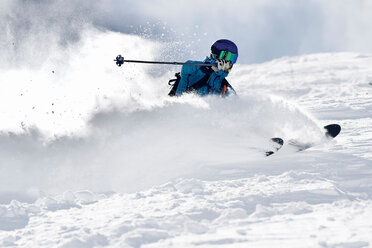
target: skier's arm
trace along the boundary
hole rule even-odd
[[[212,88],[217,90],[220,89],[223,78],[225,78],[228,74],[226,72],[220,71],[218,72],[216,72],[212,73],[208,81],[209,86]]]
[[[184,65],[181,70],[181,78],[178,86],[176,91],[176,95],[180,95],[185,92],[186,92],[187,88],[189,85],[189,78],[191,74],[195,73],[198,68],[198,66]],[[186,61],[186,63],[192,63],[195,61]]]

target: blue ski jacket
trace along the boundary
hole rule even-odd
[[[188,91],[193,90],[198,94],[202,96],[213,94],[227,96],[232,93],[236,94],[235,90],[228,83],[224,78],[229,74],[221,70],[222,71],[217,72],[213,71],[210,67],[197,66],[191,65],[183,65],[181,72],[181,78],[176,91],[176,95],[180,95]],[[190,60],[185,63],[209,63],[212,61],[207,57],[203,62],[199,61],[192,61]],[[205,83],[201,84],[201,87],[194,88],[192,87],[198,84],[200,87],[200,82],[206,75],[210,75],[207,79]]]

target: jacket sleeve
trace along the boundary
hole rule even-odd
[[[218,72],[216,72],[212,73],[207,83],[213,90],[218,91],[220,90],[223,79],[228,75],[226,72],[220,71]]]
[[[181,71],[181,78],[178,86],[176,91],[176,95],[180,95],[185,92],[186,92],[188,86],[191,86],[188,84],[190,84],[189,80],[190,76],[194,74],[198,71],[199,67],[200,66],[188,65],[183,65]],[[190,61],[186,61],[186,63],[192,63],[196,61],[192,61],[188,60]]]

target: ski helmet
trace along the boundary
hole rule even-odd
[[[234,42],[231,41],[226,39],[219,39],[221,40],[217,40],[211,47],[211,53],[218,58],[225,59],[232,62],[232,64],[235,64],[237,60],[238,56],[238,49]]]

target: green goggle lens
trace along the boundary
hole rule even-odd
[[[227,61],[231,61],[234,64],[235,63],[237,58],[237,54],[227,51],[221,51],[219,57],[219,58],[223,59]]]
[[[211,58],[214,59],[221,58],[219,59],[224,59],[224,60],[232,62],[232,64],[236,64],[235,63],[237,59],[237,54],[231,52],[225,51],[221,51],[219,55],[218,55],[211,53]]]

